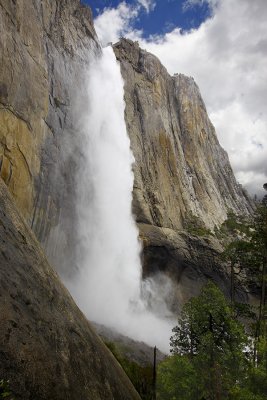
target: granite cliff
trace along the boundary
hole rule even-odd
[[[77,173],[81,144],[77,139],[80,113],[78,107],[82,100],[85,75],[91,58],[101,51],[93,25],[92,16],[89,8],[81,5],[79,0],[52,1],[0,0],[0,59],[0,172],[23,215],[45,248],[49,258],[63,274],[75,268],[75,204]],[[211,237],[204,239],[190,235],[190,227],[196,223],[205,230],[212,230],[224,221],[230,209],[237,213],[250,213],[251,202],[235,179],[226,153],[219,145],[214,128],[209,120],[203,100],[193,79],[179,74],[171,77],[156,57],[139,48],[138,44],[124,39],[113,46],[125,83],[125,118],[136,162],[134,167],[135,179],[133,206],[144,247],[144,276],[158,270],[170,272],[181,284],[181,290],[192,294],[195,278],[204,282],[208,276],[220,282],[222,286],[227,286],[227,275],[216,258],[221,245]],[[182,278],[189,279],[190,283],[188,288]]]
[[[79,121],[75,112],[77,93],[81,96],[81,87],[83,83],[83,71],[88,69],[88,62],[100,49],[94,30],[90,9],[81,5],[79,0],[0,0],[0,232],[0,379],[8,380],[12,395],[17,399],[139,399],[139,396],[117,362],[104,345],[77,306],[53,269],[49,264],[41,247],[34,235],[33,230],[54,261],[64,261],[64,257],[55,258],[55,254],[66,253],[70,243],[74,217],[75,192],[74,173],[76,153],[75,136]],[[57,229],[61,246],[57,243],[51,245],[50,234]]]
[[[0,336],[0,373],[1,379],[9,380],[12,393],[15,399],[55,400],[94,399],[122,399],[129,400],[140,399],[124,372],[96,334],[87,320],[78,308],[55,272],[48,262],[42,248],[17,209],[11,196],[2,180],[0,180]]]
[[[80,128],[80,106],[83,102],[85,77],[90,69],[90,59],[102,53],[93,25],[91,11],[77,0],[0,0],[0,175],[10,192],[0,180],[0,221],[1,239],[0,266],[1,348],[0,378],[9,378],[16,398],[31,399],[91,398],[98,399],[138,399],[137,395],[114,360],[98,339],[49,264],[34,234],[45,249],[46,254],[61,275],[75,272],[76,201],[82,143],[78,140]],[[211,277],[227,292],[229,287],[229,274],[218,258],[222,248],[219,241],[209,233],[219,227],[226,217],[228,211],[249,214],[254,206],[235,179],[226,153],[220,146],[194,79],[178,74],[172,78],[157,58],[141,49],[137,43],[123,39],[113,46],[125,83],[125,120],[136,162],[134,166],[135,182],[133,194],[133,208],[143,245],[143,277],[163,272],[175,281],[174,295],[170,300],[170,307],[176,309],[191,296],[197,293],[204,282]],[[200,229],[204,235],[198,235],[192,226]],[[239,298],[246,296],[240,287]]]
[[[145,276],[161,271],[166,272],[173,277],[178,284],[177,297],[182,303],[198,291],[203,282],[210,278],[216,281],[227,294],[229,285],[227,271],[221,265],[218,255],[222,249],[219,242],[209,233],[220,227],[230,209],[235,213],[248,215],[253,210],[253,204],[246,193],[236,181],[227,154],[219,144],[214,127],[210,121],[198,88],[193,79],[177,73],[172,78],[156,57],[140,48],[137,42],[123,39],[113,46],[125,83],[125,118],[133,152],[136,160],[134,167],[135,181],[133,196],[133,207],[144,247],[143,256],[143,271]],[[201,238],[196,234],[197,230],[201,230]]]
[[[138,222],[171,229],[178,230],[186,227],[186,221],[195,215],[208,228],[219,226],[226,219],[228,210],[232,209],[235,213],[249,213],[250,206],[242,187],[236,183],[227,154],[220,145],[216,136],[215,130],[208,117],[206,109],[198,88],[193,79],[180,74],[171,77],[156,57],[140,48],[137,42],[122,39],[119,43],[114,45],[114,51],[121,65],[121,69],[125,84],[125,96],[126,106],[125,115],[127,127],[136,161],[135,168],[134,208]]]
[[[70,247],[72,233],[74,229],[75,158],[79,157],[75,134],[79,129],[79,114],[77,110],[77,99],[81,99],[85,72],[91,59],[100,49],[94,28],[90,9],[80,4],[80,0],[16,0],[0,0],[0,175],[7,185],[23,215],[49,253],[52,260],[57,262],[56,256],[63,248],[66,252]],[[56,233],[51,240],[51,234],[55,229]],[[56,265],[61,265],[62,259]]]
[[[78,166],[82,144],[78,139],[81,100],[85,94],[83,88],[90,59],[101,52],[94,28],[90,9],[80,4],[80,0],[26,0],[0,0],[0,173],[21,212],[46,250],[47,255],[60,273],[65,274],[75,270],[76,206],[76,183],[79,179]],[[179,74],[171,77],[156,57],[141,49],[137,43],[123,39],[113,46],[125,83],[125,118],[133,152],[136,160],[134,168],[135,180],[133,207],[144,247],[143,256],[143,267],[144,277],[161,270],[171,275],[179,285],[178,296],[182,301],[196,292],[207,278],[212,278],[224,288],[228,287],[228,276],[217,257],[221,249],[219,242],[211,236],[199,237],[190,233],[190,227],[196,225],[206,232],[220,226],[225,219],[229,210],[239,213],[249,213],[253,206],[241,187],[235,180],[226,152],[219,145],[214,128],[209,120],[203,100],[193,79]]]

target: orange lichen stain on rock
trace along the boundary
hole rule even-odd
[[[27,220],[29,219],[33,208],[34,185],[33,178],[39,171],[40,165],[40,161],[38,157],[37,144],[35,138],[26,122],[9,110],[2,108],[0,111],[0,175],[13,195],[17,205],[20,209]]]
[[[168,166],[169,171],[173,177],[177,172],[177,162],[175,154],[173,148],[174,148],[169,137],[168,136],[165,132],[160,132],[159,135],[159,143],[162,150],[164,161]]]

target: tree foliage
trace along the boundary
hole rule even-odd
[[[173,328],[174,335],[171,338],[171,352],[176,355],[177,369],[183,359],[183,363],[189,363],[197,378],[197,391],[191,399],[212,399],[227,398],[231,388],[235,385],[237,381],[245,372],[246,360],[244,350],[247,343],[247,339],[241,324],[233,318],[231,309],[222,292],[210,281],[202,290],[199,296],[190,300],[184,307],[177,326]]]
[[[245,218],[229,212],[228,218],[216,234],[227,246],[222,258],[229,263],[231,274],[231,303],[227,301],[221,291],[211,282],[204,287],[199,296],[190,300],[184,307],[178,321],[178,325],[174,327],[170,343],[172,355],[164,361],[159,368],[158,399],[183,400],[267,400],[267,326],[266,293],[267,271],[267,195],[257,208],[253,217]],[[258,312],[254,313],[249,304],[240,304],[235,302],[235,287],[239,279],[258,295],[260,299],[260,304]],[[240,316],[250,320],[252,328],[250,332],[246,334],[243,326],[238,320]]]
[[[158,370],[158,383],[157,388],[158,398],[162,400],[186,400],[197,399],[198,385],[198,379],[197,372],[188,357],[183,356],[176,354],[173,357],[169,357],[160,364]]]
[[[1,379],[0,382],[0,399],[12,400],[11,398],[11,394],[9,386],[9,381],[7,381],[3,379]]]

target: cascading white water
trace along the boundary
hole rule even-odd
[[[90,320],[112,327],[118,331],[131,337],[157,346],[167,352],[173,322],[156,317],[151,312],[147,311],[141,298],[140,287],[141,280],[140,245],[138,241],[138,232],[131,212],[132,194],[134,178],[132,168],[134,160],[131,150],[124,119],[123,80],[112,47],[103,48],[103,54],[90,65],[88,88],[89,106],[88,114],[83,122],[82,157],[78,180],[79,184],[78,189],[77,208],[78,220],[78,260],[79,272],[75,279],[68,283],[70,289],[78,304]]]

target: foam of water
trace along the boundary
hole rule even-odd
[[[126,129],[124,118],[123,82],[118,64],[111,46],[103,49],[103,54],[90,65],[88,85],[88,93],[89,103],[87,115],[82,120],[83,131],[81,164],[78,180],[79,184],[77,198],[78,230],[78,257],[79,273],[68,285],[72,294],[83,311],[90,320],[115,328],[119,332],[152,345],[156,345],[164,351],[168,351],[173,320],[156,316],[147,309],[141,295],[141,281],[140,244],[138,240],[138,232],[131,211],[132,193],[134,178],[132,168],[134,160],[130,147],[130,142]],[[145,283],[142,293],[146,292],[150,283]]]

